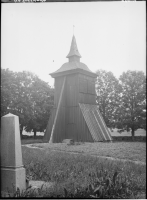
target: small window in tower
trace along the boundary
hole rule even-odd
[[[94,81],[88,81],[88,93],[91,94],[95,94],[95,85]]]
[[[85,79],[79,79],[79,91],[82,93],[87,93],[87,80]]]

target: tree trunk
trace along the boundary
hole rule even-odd
[[[133,127],[131,132],[132,134],[132,141],[134,141],[135,131],[134,132],[134,127]]]
[[[37,133],[36,129],[33,129],[34,134],[34,138],[36,138],[36,133]]]
[[[22,134],[23,130],[21,128],[20,131],[20,136],[22,140]]]
[[[23,126],[20,125],[20,136],[22,140],[22,138]]]

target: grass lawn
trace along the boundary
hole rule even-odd
[[[21,142],[22,145],[29,144],[38,143],[42,143],[42,139],[38,139],[30,138],[32,139],[28,138],[30,139],[22,139]]]
[[[123,152],[126,158],[130,156],[132,159],[131,153],[135,152],[136,156],[134,159],[140,160],[139,151],[140,150],[144,151],[145,146],[138,144],[132,142],[130,146],[134,144],[133,148],[129,147],[127,142],[128,154],[124,151],[126,147],[123,143],[115,144],[117,143],[94,143],[94,145],[87,143],[89,144],[77,145],[67,145],[55,144],[51,145],[41,144],[36,145],[42,145],[43,149],[29,148],[22,145],[23,160],[26,170],[27,176],[34,180],[39,180],[46,181],[54,183],[54,187],[51,187],[44,195],[44,197],[68,197],[74,194],[74,197],[78,198],[81,197],[90,197],[89,194],[98,195],[102,198],[102,197],[121,198],[141,198],[145,197],[146,183],[146,165],[139,165],[129,162],[113,161],[91,156],[90,155],[74,154],[67,153],[66,151],[84,151],[93,154],[94,152],[99,155],[111,155],[115,156],[119,153],[119,157],[123,157]],[[61,149],[65,152],[53,151],[53,149]],[[136,150],[132,151],[134,147]],[[118,153],[114,153],[115,150]],[[107,153],[112,152],[109,154]]]
[[[22,145],[23,161],[26,169],[27,177],[32,180],[51,182],[53,186],[45,191],[41,191],[38,197],[59,198],[98,198],[108,198],[115,199],[119,198],[124,199],[130,198],[132,199],[136,198],[145,199],[146,193],[146,142],[124,142],[124,141],[88,143],[76,143],[72,145],[69,145],[65,143],[58,143],[54,144],[42,143],[42,139],[25,138],[27,139],[22,139]],[[114,136],[123,136],[123,134],[128,135],[128,133],[119,134],[115,131],[111,133]],[[141,129],[136,135],[147,135]],[[130,160],[122,163],[123,159]],[[110,157],[115,159],[108,159],[104,157]],[[141,163],[131,162],[128,161],[137,161]],[[27,144],[31,144],[28,147]]]
[[[47,149],[50,151],[54,150],[68,152],[78,153],[82,153],[99,156],[111,157],[121,159],[127,159],[133,161],[137,161],[146,162],[146,143],[144,142],[102,142],[98,142],[96,143],[82,143],[79,145],[68,145],[64,143],[55,143],[51,144],[45,143],[32,144],[33,146],[42,148]]]

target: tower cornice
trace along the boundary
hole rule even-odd
[[[54,78],[62,76],[66,76],[72,74],[78,74],[76,73],[87,75],[91,77],[96,78],[97,76],[98,75],[90,71],[85,70],[78,68],[70,70],[60,72],[52,73],[49,74],[53,77],[51,78]]]

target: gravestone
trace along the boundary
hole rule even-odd
[[[18,190],[16,189],[19,188],[21,193],[21,191],[26,189],[26,172],[24,167],[23,166],[22,157],[21,142],[20,137],[19,122],[19,117],[10,113],[1,118],[1,192],[7,192],[12,193]]]

